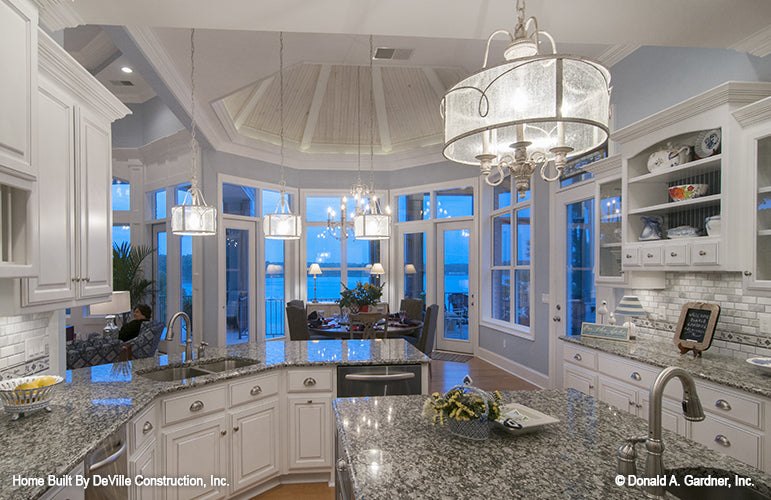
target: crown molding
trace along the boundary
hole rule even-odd
[[[619,172],[622,165],[621,154],[616,154],[611,156],[601,159],[585,166],[584,170],[589,172],[595,175],[595,177],[600,177],[615,172],[613,171]]]
[[[611,67],[625,58],[641,47],[641,45],[633,44],[617,44],[610,47],[594,59],[609,68]]]
[[[748,53],[755,56],[762,57],[768,56],[771,52],[771,24],[729,47],[731,49]]]
[[[59,31],[65,28],[72,27],[85,24],[85,21],[74,8],[74,2],[65,0],[31,0],[38,6],[39,14],[39,21],[41,25],[51,32]]]
[[[38,29],[38,44],[39,70],[55,83],[71,92],[80,100],[90,105],[94,111],[111,122],[121,118],[132,112],[111,93],[94,77],[89,73],[57,43],[41,29]]]
[[[749,104],[765,98],[771,95],[771,82],[727,82],[661,111],[612,133],[611,140],[621,143],[625,143],[704,112],[724,104],[743,105]]]
[[[736,120],[742,127],[746,127],[767,120],[771,117],[771,97],[767,97],[751,104],[738,109],[732,113]]]

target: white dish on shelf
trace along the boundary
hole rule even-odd
[[[699,133],[697,136],[696,142],[694,146],[694,153],[700,158],[706,158],[716,153],[720,146],[721,138],[721,129],[715,129],[713,130],[707,130]]]
[[[766,372],[771,374],[771,358],[767,357],[755,357],[745,360],[752,365],[760,368]]]
[[[559,422],[559,420],[551,416],[542,413],[526,406],[514,403],[511,403],[504,406],[501,410],[501,415],[499,419],[495,421],[496,426],[511,434],[516,435],[526,434],[538,430],[547,425]]]
[[[671,239],[695,237],[699,236],[699,231],[697,228],[689,226],[678,226],[678,227],[667,230],[667,238]]]

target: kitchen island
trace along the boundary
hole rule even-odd
[[[494,430],[486,441],[475,441],[455,436],[442,427],[432,425],[421,413],[426,396],[407,396],[335,400],[338,436],[338,466],[346,471],[352,497],[357,499],[428,498],[551,498],[589,499],[608,498],[644,498],[641,489],[616,485],[616,451],[625,439],[647,435],[647,423],[642,419],[614,409],[579,391],[567,390],[523,391],[503,393],[503,402],[517,402],[560,420],[531,434],[513,436],[501,430]],[[760,488],[771,484],[771,476],[673,433],[664,431],[664,463],[666,468],[684,468],[704,466],[733,471],[741,477],[748,477]],[[644,475],[644,446],[638,449],[638,476]],[[710,471],[696,469],[691,473],[695,478],[707,477]]]
[[[0,430],[3,440],[0,450],[0,499],[38,498],[48,487],[37,485],[35,480],[53,475],[60,477],[67,474],[104,440],[157,400],[177,393],[181,394],[228,381],[264,373],[269,374],[285,369],[333,367],[340,365],[427,364],[428,358],[404,340],[326,340],[305,342],[275,341],[206,349],[206,361],[222,358],[247,358],[257,363],[220,373],[167,382],[151,380],[141,374],[183,362],[182,355],[170,356],[164,355],[109,365],[103,365],[67,371],[65,382],[57,387],[51,402],[52,412],[38,411],[12,421],[9,414],[0,414]],[[285,392],[285,386],[278,386],[278,392]]]

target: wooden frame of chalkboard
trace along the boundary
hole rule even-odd
[[[695,356],[700,356],[702,352],[710,347],[720,312],[720,306],[716,304],[712,304],[703,302],[689,302],[683,305],[675,333],[674,342],[678,347],[682,354],[692,350]]]

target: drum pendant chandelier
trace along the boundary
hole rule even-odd
[[[280,70],[279,74],[280,96],[280,153],[281,163],[280,198],[274,213],[264,215],[263,228],[266,239],[298,240],[301,236],[302,230],[302,220],[300,216],[291,212],[287,198],[285,177],[284,172],[284,95],[283,72],[283,32],[280,32],[279,40],[280,44],[279,57],[280,55]]]
[[[557,54],[555,41],[549,34],[539,29],[535,17],[525,19],[524,0],[517,0],[517,22],[513,35],[505,30],[498,30],[488,37],[482,69],[453,86],[442,99],[440,109],[444,122],[444,156],[451,161],[468,165],[478,165],[487,184],[494,186],[502,182],[508,169],[515,181],[516,189],[522,198],[530,188],[530,177],[539,165],[541,178],[549,182],[559,180],[568,160],[600,149],[607,143],[610,99],[610,72],[600,64],[582,57]],[[500,34],[508,36],[510,43],[504,52],[505,62],[496,66],[487,67],[491,39]],[[541,38],[548,39],[553,53],[541,54]],[[547,172],[548,163],[553,163],[555,173],[550,176]]]
[[[177,235],[204,236],[216,235],[217,208],[207,205],[198,184],[196,168],[196,160],[198,156],[198,144],[196,140],[195,103],[195,82],[194,78],[195,66],[195,46],[194,41],[195,29],[192,29],[190,38],[191,52],[191,185],[185,196],[181,205],[173,206],[171,210],[171,224],[172,234]]]

